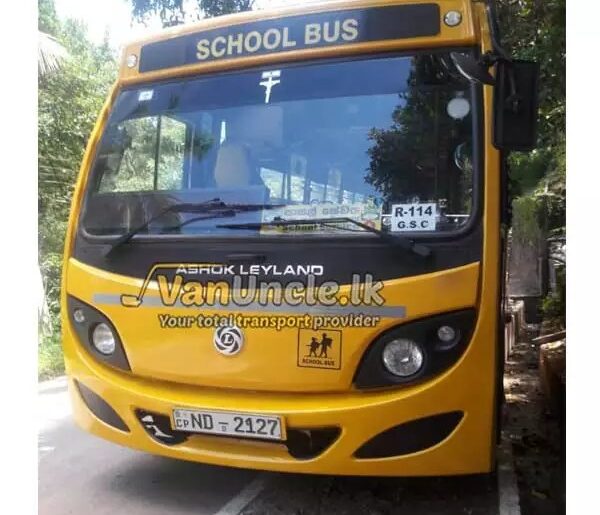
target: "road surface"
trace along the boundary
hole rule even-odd
[[[503,515],[503,510],[498,511],[498,496],[494,482],[482,477],[421,479],[343,478],[267,473],[197,464],[149,455],[117,446],[81,431],[72,421],[65,378],[40,384],[39,397],[39,515],[87,514],[92,515],[217,514],[221,515],[246,514],[352,514],[356,513],[414,515]]]

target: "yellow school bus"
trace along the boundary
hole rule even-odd
[[[74,194],[65,248],[61,303],[64,353],[75,420],[85,430],[116,443],[163,456],[214,464],[301,473],[407,476],[483,473],[493,471],[502,397],[503,323],[503,227],[506,222],[505,152],[530,148],[534,140],[536,66],[511,59],[500,46],[491,3],[466,0],[349,0],[224,16],[168,30],[125,47],[118,77],[90,138]]]

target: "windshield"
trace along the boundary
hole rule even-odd
[[[82,224],[88,235],[119,235],[140,227],[139,235],[194,235],[199,237],[282,236],[324,235],[335,237],[370,233],[351,223],[310,224],[310,219],[349,218],[393,234],[456,231],[466,224],[473,212],[473,180],[474,88],[455,71],[447,54],[436,53],[267,68],[159,83],[123,90],[118,96],[99,146],[88,187]],[[182,203],[220,206],[220,215],[200,216],[193,210],[168,208]],[[226,206],[257,206],[253,209],[222,209]],[[306,221],[278,226],[274,221]]]

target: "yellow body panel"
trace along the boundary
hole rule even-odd
[[[248,329],[244,359],[236,361],[216,354],[212,348],[212,329],[195,329],[193,343],[185,330],[170,330],[168,342],[156,327],[157,313],[166,309],[153,307],[127,308],[116,302],[98,302],[94,295],[116,296],[138,293],[142,280],[109,273],[79,262],[72,257],[73,239],[88,173],[115,93],[126,84],[265,63],[401,49],[478,44],[484,52],[490,44],[482,5],[463,0],[440,0],[441,14],[454,8],[463,12],[463,23],[454,29],[443,25],[440,36],[373,44],[324,48],[220,61],[143,74],[123,65],[120,77],[106,103],[90,139],[76,187],[66,241],[62,292],[64,353],[76,422],[84,429],[119,444],[170,457],[223,465],[285,471],[327,474],[421,476],[489,472],[494,466],[495,428],[494,424],[500,251],[499,156],[491,142],[491,87],[484,87],[484,236],[482,260],[454,269],[384,282],[386,305],[405,306],[406,316],[401,320],[385,317],[376,328],[343,329],[344,350],[339,371],[295,367],[297,330]],[[471,341],[464,355],[445,372],[420,384],[375,391],[357,391],[352,388],[353,375],[363,352],[376,335],[397,323],[469,307],[477,309],[477,320]],[[135,408],[169,414],[175,406],[281,415],[288,427],[315,428],[334,425],[341,428],[340,438],[317,458],[302,460],[291,458],[282,444],[198,435],[173,448],[159,443],[148,436],[134,414]],[[423,451],[394,458],[358,459],[352,455],[366,440],[390,427],[429,415],[461,410],[465,417],[447,439]],[[66,309],[67,293],[97,308],[116,325],[126,348],[132,372],[120,372],[97,361],[79,343]],[[91,413],[74,385],[75,379],[103,398],[132,430],[128,434],[106,424]],[[258,12],[204,21],[201,28],[217,27],[296,13],[316,12],[332,8],[322,4],[265,13]],[[363,1],[334,3],[336,10],[401,2]],[[160,39],[194,31],[194,26],[170,30]],[[124,56],[139,52],[142,41],[126,47]],[[190,308],[177,307],[167,309],[171,314],[186,314]],[[156,283],[150,282],[148,296],[156,295]]]
[[[384,318],[376,327],[347,328],[343,330],[343,352],[339,371],[297,367],[297,328],[288,328],[278,331],[267,328],[246,330],[247,344],[239,360],[215,353],[212,343],[214,328],[183,328],[169,329],[165,339],[165,331],[158,330],[157,318],[160,313],[183,316],[198,313],[200,308],[151,306],[136,308],[124,308],[117,300],[121,293],[137,293],[143,281],[107,273],[71,259],[66,293],[98,308],[114,323],[127,347],[127,353],[133,373],[137,376],[209,386],[265,390],[294,391],[345,391],[350,388],[354,372],[365,349],[378,335],[398,323],[398,318]],[[386,282],[384,289],[386,301],[391,305],[404,305],[407,314],[406,321],[448,311],[476,306],[479,271],[478,263],[451,270]],[[95,301],[93,297],[100,292],[106,298],[112,295],[116,302]],[[201,312],[217,312],[225,316],[232,312],[216,307]],[[146,297],[156,297],[157,285],[152,283]],[[431,301],[441,291],[448,292],[433,305]],[[246,315],[258,315],[260,312],[250,312]]]

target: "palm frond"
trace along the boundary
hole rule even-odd
[[[68,57],[68,52],[55,38],[43,32],[38,31],[38,72],[41,77],[60,68],[62,61]]]

